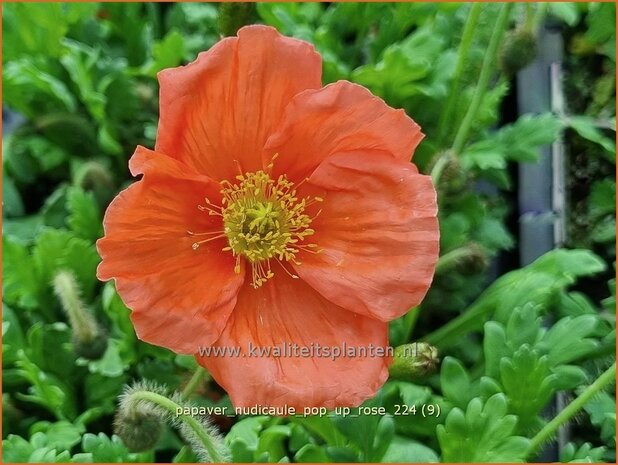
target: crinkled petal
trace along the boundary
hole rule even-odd
[[[408,162],[396,159],[385,153],[351,153],[335,154],[317,168],[304,188],[303,196],[313,189],[324,196],[321,213],[311,224],[316,233],[307,239],[318,245],[322,252],[316,254],[302,253],[298,257],[301,264],[295,266],[297,274],[330,301],[344,308],[385,321],[389,321],[403,314],[423,299],[432,281],[439,250],[439,233],[436,196],[430,177],[419,174],[415,166]]]
[[[209,197],[213,202],[220,201],[219,185],[206,176],[192,173],[190,169],[170,157],[138,147],[129,164],[134,175],[143,173],[144,177],[119,194],[109,206],[104,219],[105,236],[96,243],[102,260],[96,273],[101,280],[115,279],[119,295],[132,312],[131,317],[139,339],[182,353],[193,354],[199,345],[212,343],[218,338],[234,306],[245,275],[234,273],[234,258],[221,250],[227,244],[224,238],[202,244],[196,251],[191,244],[207,236],[190,236],[188,232],[223,231],[221,218],[198,210],[198,204],[204,204],[204,198]]]
[[[387,325],[382,322],[344,310],[325,299],[304,282],[290,277],[281,269],[267,284],[256,290],[246,285],[240,292],[237,305],[214,349],[230,351],[239,348],[245,356],[197,355],[198,362],[207,368],[214,378],[229,394],[234,406],[248,407],[256,404],[264,406],[289,406],[299,410],[304,407],[321,406],[332,408],[339,406],[356,406],[374,395],[386,380],[390,358],[387,347]],[[318,356],[315,347],[343,350],[343,345],[365,351],[364,356],[348,357]],[[267,356],[251,355],[251,345],[255,350],[279,347],[289,347],[289,353],[280,352],[278,358],[273,351]],[[294,343],[298,349],[297,356],[293,356]],[[301,348],[306,348],[306,356],[302,356]],[[383,353],[377,353],[375,347],[380,347]]]
[[[158,74],[160,85],[160,116],[156,148],[216,180],[231,179],[239,172],[238,164],[245,173],[262,169],[262,158],[269,160],[274,153],[265,152],[265,142],[282,116],[285,107],[295,95],[303,90],[321,87],[321,58],[310,43],[282,36],[274,28],[256,25],[241,28],[237,37],[223,39],[206,52],[200,53],[196,61],[185,66],[163,70]]]
[[[277,131],[268,140],[266,145],[267,153],[274,152],[279,153],[275,166],[275,175],[285,173],[289,179],[296,181],[310,175],[317,166],[330,155],[341,152],[365,150],[378,150],[388,152],[398,159],[409,161],[416,147],[423,137],[419,126],[401,110],[396,110],[390,107],[381,99],[373,95],[364,87],[345,81],[339,81],[318,90],[308,90],[297,95],[286,109],[285,116]]]

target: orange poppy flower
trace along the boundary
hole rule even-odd
[[[115,279],[117,291],[130,310],[138,338],[183,354],[197,354],[201,346],[230,351],[197,355],[197,359],[228,392],[235,406],[352,406],[375,394],[388,376],[389,356],[371,356],[370,347],[388,347],[388,323],[421,302],[430,284],[438,254],[437,197],[429,177],[421,175],[409,159],[423,137],[418,126],[401,110],[393,110],[363,87],[344,81],[321,87],[321,59],[310,43],[281,36],[275,29],[263,26],[242,27],[237,37],[223,39],[189,65],[160,72],[160,117],[155,150],[138,147],[129,163],[131,174],[144,176],[116,197],[104,215],[105,236],[96,243],[103,260],[97,271],[101,280]],[[302,348],[298,356],[250,355],[250,348],[292,347]],[[341,345],[358,348],[358,356],[320,356],[316,347],[329,348],[330,355]],[[239,347],[245,356],[232,353]]]

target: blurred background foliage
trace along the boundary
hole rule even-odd
[[[344,78],[363,85],[395,107],[403,107],[428,135],[413,158],[421,171],[433,175],[439,193],[442,255],[432,289],[422,306],[390,324],[392,346],[422,339],[434,345],[443,359],[439,367],[417,376],[392,377],[369,406],[383,406],[393,414],[399,405],[417,406],[419,411],[405,415],[312,418],[214,417],[210,419],[225,436],[234,461],[358,462],[484,462],[537,460],[558,391],[567,402],[580,394],[615,360],[615,7],[613,3],[515,4],[506,11],[504,4],[422,3],[263,3],[238,5],[197,3],[11,3],[3,5],[3,173],[3,326],[3,462],[193,462],[197,455],[170,426],[146,452],[132,453],[113,432],[113,416],[122,387],[134,380],[150,380],[185,393],[195,405],[230,405],[226,395],[206,374],[190,384],[196,361],[137,340],[126,309],[111,283],[101,284],[94,275],[99,258],[93,244],[102,233],[102,213],[115,194],[131,182],[126,163],[137,144],[153,147],[157,121],[157,71],[189,62],[224,35],[233,35],[242,24],[264,23],[314,44],[324,59],[324,84]],[[518,258],[517,164],[538,162],[540,147],[562,138],[567,146],[568,249],[555,249],[524,268]],[[518,91],[512,74],[534,57],[534,40],[542,26],[560,30],[565,42],[564,83],[567,114],[517,115],[513,109]],[[601,389],[582,408],[557,461],[615,461],[615,395]],[[91,332],[79,333],[69,307],[61,298],[68,292],[91,319]],[[421,416],[421,405],[440,405],[441,415]],[[499,30],[496,17],[508,10],[506,30]],[[487,54],[493,39],[498,49],[495,57]],[[479,89],[479,76],[487,74],[487,87]],[[474,18],[475,26],[466,36],[465,25]]]

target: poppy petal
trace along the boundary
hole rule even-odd
[[[344,308],[385,321],[389,321],[403,314],[422,301],[431,283],[439,250],[439,233],[436,194],[429,176],[421,175],[412,163],[396,159],[384,152],[362,153],[351,152],[332,156],[319,166],[304,187],[305,193],[312,188],[324,196],[321,213],[311,224],[316,233],[309,238],[322,250],[318,254],[302,253],[298,257],[302,265],[295,265],[296,273],[330,301]]]
[[[217,180],[231,179],[238,174],[238,163],[245,173],[262,169],[262,158],[270,158],[275,153],[265,154],[263,145],[283,115],[284,109],[294,95],[304,90],[321,87],[321,58],[312,45],[303,41],[282,36],[272,27],[256,25],[240,28],[237,37],[223,39],[206,52],[200,53],[197,60],[185,66],[163,70],[158,75],[160,86],[160,117],[157,135],[156,149],[182,161],[192,168]]]
[[[302,281],[288,276],[285,272],[277,273],[269,284],[257,289],[245,285],[239,293],[237,305],[226,327],[210,354],[196,355],[198,362],[207,368],[214,378],[229,394],[235,407],[248,407],[256,404],[275,407],[288,406],[299,410],[305,407],[320,406],[331,408],[338,406],[356,406],[375,394],[387,378],[390,358],[387,347],[387,324],[343,309],[331,303]],[[352,357],[319,356],[317,350],[328,349],[332,353],[336,347],[345,352],[352,346],[357,350],[365,350],[365,354]],[[222,356],[213,350],[233,350],[238,347],[245,356]],[[385,353],[371,352],[370,346],[382,348]],[[260,354],[259,350],[270,350],[270,356]],[[276,347],[282,348],[278,356],[272,350]],[[295,356],[293,351],[294,345],[298,349]]]
[[[220,250],[228,244],[224,238],[202,244],[196,251],[191,246],[204,236],[191,236],[188,232],[222,231],[222,223],[220,218],[198,210],[197,206],[204,203],[204,197],[220,201],[219,184],[205,176],[191,173],[190,169],[170,157],[138,147],[130,163],[132,174],[144,173],[144,177],[119,194],[108,207],[104,220],[105,236],[96,243],[102,261],[97,271],[98,278],[104,280],[115,279],[117,291],[124,302],[132,311],[131,317],[139,339],[183,353],[193,354],[197,346],[214,342],[222,330],[235,304],[238,291],[244,279],[243,274],[234,273],[235,261],[231,255]]]
[[[339,81],[318,90],[308,90],[297,95],[287,107],[284,118],[274,134],[268,140],[266,144],[267,153],[279,153],[274,169],[275,175],[286,174],[289,179],[297,181],[309,175],[328,156],[338,152],[368,150],[380,150],[385,151],[402,160],[409,161],[416,147],[424,137],[418,125],[401,110],[395,110],[363,87],[346,81]]]

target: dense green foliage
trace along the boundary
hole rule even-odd
[[[155,4],[151,3],[12,3],[3,5],[3,105],[23,116],[25,122],[3,138],[3,319],[3,462],[78,462],[195,461],[199,447],[167,424],[155,446],[133,454],[113,432],[113,418],[123,386],[135,380],[154,381],[169,391],[183,391],[195,406],[230,406],[228,397],[206,376],[191,384],[195,360],[137,340],[126,308],[110,283],[98,283],[94,272],[100,259],[93,244],[102,234],[102,213],[113,196],[131,181],[126,162],[137,144],[153,147],[157,121],[157,71],[185,63],[244,23],[264,23],[313,43],[324,58],[324,83],[344,78],[363,85],[395,107],[401,107],[421,125],[426,138],[413,158],[422,172],[433,174],[439,194],[442,255],[433,287],[423,305],[390,324],[392,346],[422,339],[437,347],[442,360],[438,368],[415,378],[391,379],[367,406],[384,407],[388,415],[305,417],[213,417],[214,426],[224,435],[233,461],[356,462],[512,462],[538,459],[543,444],[555,434],[548,409],[558,392],[568,402],[585,392],[577,423],[560,461],[615,461],[615,396],[604,386],[588,388],[615,360],[615,116],[615,4],[561,4],[541,5],[394,3],[264,3],[239,7],[198,3]],[[539,148],[565,136],[569,161],[569,249],[554,249],[527,266],[517,267],[515,166],[539,161]],[[534,36],[545,21],[562,28],[565,39],[567,114],[513,115],[512,66],[533,57],[517,57],[522,41],[513,35],[524,29]],[[69,293],[81,309],[95,316],[81,337],[63,299]],[[80,337],[104,339],[98,350],[85,351]],[[504,12],[509,31],[501,30],[496,17]],[[501,276],[494,280],[491,263],[502,263]],[[492,40],[498,49],[494,57],[488,53]],[[68,270],[73,279],[57,277]],[[466,22],[475,22],[466,35]]]

